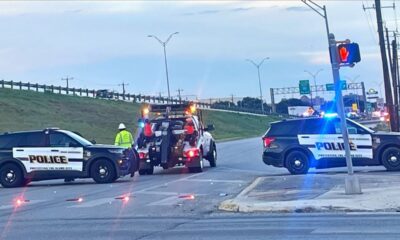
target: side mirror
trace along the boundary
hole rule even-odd
[[[205,131],[214,131],[215,130],[215,126],[212,124],[208,125],[204,130]]]
[[[98,143],[94,140],[89,141],[93,144],[94,144]]]

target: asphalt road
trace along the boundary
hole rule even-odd
[[[220,202],[236,195],[258,176],[279,175],[290,177],[285,169],[274,168],[264,165],[261,160],[262,145],[261,138],[221,143],[218,144],[218,168],[205,168],[204,173],[190,174],[183,168],[177,168],[166,171],[159,169],[154,176],[136,176],[132,178],[123,178],[112,184],[99,185],[88,179],[67,184],[60,180],[47,181],[31,183],[28,187],[15,189],[0,189],[0,239],[167,239],[290,239],[294,238],[315,239],[323,237],[330,239],[340,238],[357,239],[397,238],[400,230],[397,226],[397,215],[308,215],[300,214],[278,215],[249,215],[218,212],[217,207]],[[129,196],[129,201],[124,201],[123,196]],[[328,172],[342,171],[340,168]],[[17,205],[17,198],[22,201]]]

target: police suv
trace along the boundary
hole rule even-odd
[[[340,119],[337,117],[329,118],[307,118],[285,120],[272,123],[270,127],[263,138],[264,149],[263,156],[263,160],[265,164],[277,167],[286,167],[291,174],[303,174],[307,173],[310,167],[320,168],[341,167],[346,166],[345,153],[342,133],[340,126]],[[400,170],[400,133],[396,133],[376,132],[357,123],[351,120],[347,119],[347,123],[350,145],[352,159],[355,166],[370,166],[383,165],[387,170],[392,171]]]
[[[8,133],[0,134],[0,184],[4,187],[16,187],[25,185],[32,181],[36,181],[54,179],[92,178],[98,183],[109,183],[124,175],[133,174],[138,168],[138,163],[131,151],[124,148],[108,145],[99,145],[93,144],[79,135],[70,131],[55,129],[47,129],[43,130]]]

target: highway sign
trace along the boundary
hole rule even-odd
[[[326,84],[326,91],[335,91],[334,86],[334,84]],[[342,90],[346,90],[347,88],[347,82],[345,80],[341,80],[341,82]]]
[[[299,88],[300,94],[310,94],[310,89],[309,80],[300,80],[299,83]]]

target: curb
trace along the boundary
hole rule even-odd
[[[256,212],[279,213],[371,213],[382,212],[387,213],[400,214],[400,204],[396,199],[400,198],[400,186],[392,186],[384,188],[377,187],[373,188],[367,188],[364,194],[355,196],[345,196],[341,188],[333,188],[329,191],[315,199],[300,199],[285,201],[262,201],[247,195],[266,177],[258,177],[247,187],[243,190],[234,198],[223,201],[219,204],[218,209],[223,211],[249,213]]]

